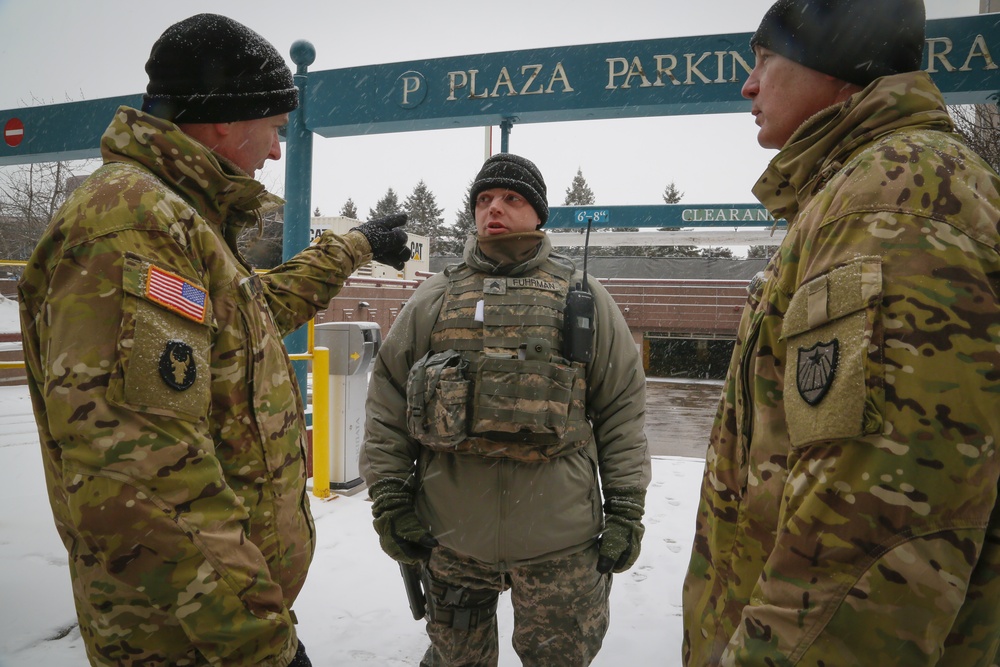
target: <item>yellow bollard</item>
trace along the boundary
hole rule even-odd
[[[312,386],[313,464],[313,495],[322,499],[330,497],[330,420],[329,371],[329,349],[324,347],[314,347],[313,351]]]

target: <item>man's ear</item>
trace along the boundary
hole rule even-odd
[[[232,123],[199,123],[197,124],[179,124],[178,127],[185,133],[198,141],[210,149],[214,150],[224,138],[230,135],[232,131]]]

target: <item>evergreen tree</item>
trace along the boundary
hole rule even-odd
[[[672,180],[666,187],[662,195],[665,204],[675,204],[680,202],[684,194],[685,193],[679,191]]]
[[[674,245],[672,246],[660,246],[656,249],[660,252],[650,256],[665,257],[698,257],[703,255],[698,246],[690,245]]]
[[[318,206],[314,209],[313,216],[315,217],[319,217],[321,216],[321,212],[319,207]]]
[[[700,256],[707,258],[726,258],[730,259],[734,258],[731,248],[725,247],[720,247],[708,246],[701,249]]]
[[[582,169],[578,168],[577,174],[573,179],[571,184],[566,190],[566,195],[563,206],[580,206],[593,205],[596,201],[593,193],[582,173]]]
[[[441,214],[444,210],[437,206],[436,198],[423,180],[420,180],[403,204],[403,210],[408,216],[406,228],[408,233],[426,236],[430,239],[429,253],[433,255],[440,254],[439,244],[442,233],[443,218]]]
[[[578,168],[577,173],[567,190],[563,206],[587,206],[596,204],[596,198],[593,192],[582,173],[582,169]],[[594,246],[589,248],[588,254],[592,256],[644,256],[652,249],[646,246]],[[635,227],[621,227],[617,228],[592,228],[593,232],[611,231],[616,232],[635,232],[640,230]],[[566,247],[559,249],[561,253],[574,257],[583,257],[583,248]],[[576,231],[574,230],[557,230],[561,231]]]
[[[375,208],[369,210],[368,219],[371,220],[402,212],[402,210],[398,200],[398,196],[390,186],[385,194],[377,203]]]
[[[358,220],[358,212],[355,204],[351,198],[349,198],[342,207],[338,215],[340,216]]]
[[[451,226],[442,227],[437,254],[444,256],[461,256],[468,236],[476,234],[475,218],[471,212],[471,187],[474,181],[470,181],[462,205],[458,210]]]
[[[675,204],[680,203],[684,193],[680,192],[672,180],[666,187],[662,195],[665,204]],[[670,231],[676,228],[659,228],[659,231]]]
[[[689,245],[664,245],[652,249],[653,251],[647,256],[660,257],[695,257],[702,256],[702,252],[697,246]],[[680,203],[684,193],[679,191],[674,181],[672,181],[665,187],[662,197],[665,204],[675,204]],[[659,228],[659,231],[669,232],[676,231],[676,228]]]

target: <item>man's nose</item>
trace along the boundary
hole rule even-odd
[[[281,157],[281,147],[279,138],[277,132],[275,132],[268,158],[274,160],[279,160]]]
[[[759,84],[754,70],[741,88],[741,96],[747,99],[753,99],[759,91]]]

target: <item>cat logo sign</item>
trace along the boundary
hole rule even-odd
[[[419,242],[411,242],[410,245],[411,255],[411,259],[419,261],[421,259],[423,250],[423,243]]]

